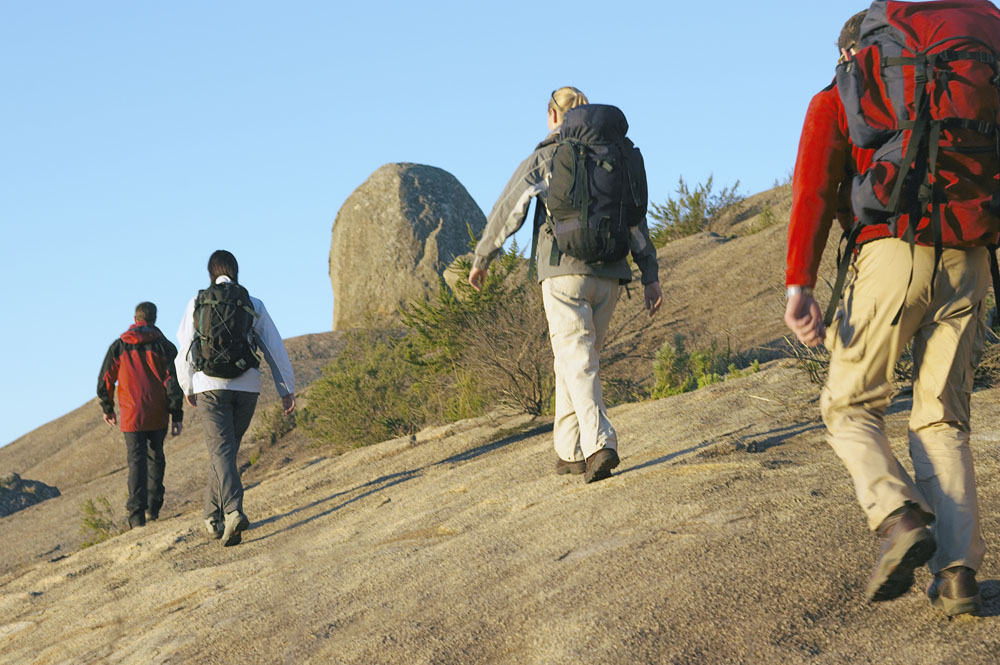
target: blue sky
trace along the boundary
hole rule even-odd
[[[0,340],[6,369],[0,412],[0,446],[93,398],[100,364],[110,342],[129,325],[135,303],[150,299],[160,307],[159,326],[173,340],[186,301],[205,285],[207,256],[217,247],[232,250],[241,263],[241,282],[265,302],[284,337],[330,330],[333,302],[327,265],[332,222],[347,196],[383,163],[426,163],[452,172],[487,213],[514,168],[545,133],[545,106],[551,89],[568,84],[582,88],[594,102],[614,103],[624,109],[647,166],[651,199],[660,203],[673,193],[679,176],[698,183],[713,173],[718,186],[740,181],[744,193],[756,193],[785,178],[793,167],[799,130],[809,98],[832,79],[839,28],[864,2],[576,2],[521,0],[479,3],[441,1],[360,3],[306,1],[0,2],[0,227],[0,284],[3,312]]]

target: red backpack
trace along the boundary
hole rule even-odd
[[[848,238],[848,260],[862,225],[887,224],[894,236],[934,246],[939,256],[943,247],[995,246],[1000,236],[1000,11],[988,0],[939,0],[923,2],[874,1],[862,22],[856,55],[837,66],[837,88],[846,113],[850,139],[858,147],[876,150],[870,167],[854,179],[850,202],[858,221]]]
[[[1000,230],[1000,147],[998,140],[1000,108],[1000,11],[988,0],[940,0],[925,2],[875,1],[862,23],[857,55],[837,67],[837,85],[847,116],[850,138],[858,147],[876,149],[870,168],[856,178],[852,194],[854,212],[863,224],[890,223],[901,238],[909,229],[926,244],[962,247],[996,244]]]

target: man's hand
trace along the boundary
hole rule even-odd
[[[287,416],[293,412],[295,408],[295,397],[294,393],[291,393],[282,397],[282,406],[284,410],[284,415]]]
[[[825,340],[826,331],[819,305],[815,300],[812,294],[808,292],[794,293],[788,300],[784,320],[789,329],[794,333],[800,342],[810,347],[815,347]]]
[[[197,408],[197,395],[192,394],[186,396],[186,400],[191,407]]]
[[[173,421],[171,427],[171,436],[177,436],[181,434],[183,427],[182,421]]]
[[[117,426],[117,417],[115,413],[109,414],[103,414],[103,420],[110,426]]]
[[[662,303],[662,291],[659,282],[653,282],[645,286],[644,299],[644,304],[649,313],[650,318],[656,314]]]
[[[475,290],[479,291],[484,283],[486,272],[485,270],[477,268],[472,268],[469,273],[468,282]]]

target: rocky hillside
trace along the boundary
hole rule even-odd
[[[197,414],[187,413],[184,434],[167,442],[166,502],[159,521],[80,551],[81,502],[105,495],[119,511],[126,497],[122,436],[102,423],[93,402],[0,449],[0,476],[11,472],[58,488],[62,494],[0,519],[0,663],[722,663],[995,663],[1000,644],[993,622],[1000,613],[1000,566],[991,552],[980,575],[986,607],[982,617],[946,621],[917,590],[892,603],[871,607],[862,602],[862,588],[877,553],[843,467],[825,444],[817,403],[818,388],[793,361],[770,362],[758,373],[679,396],[619,406],[610,412],[621,438],[622,465],[611,479],[591,485],[554,473],[550,422],[500,414],[426,430],[417,435],[333,455],[294,432],[273,445],[250,438],[244,444],[246,509],[253,523],[239,547],[224,549],[201,533],[200,510],[206,455]],[[666,306],[660,316],[637,336],[651,350],[677,332],[696,337],[728,336],[741,349],[772,344],[782,338],[782,274],[788,191],[780,189],[753,197],[719,229],[672,243],[660,252]],[[1000,533],[1000,389],[974,394],[973,438],[987,542]],[[307,385],[340,350],[339,332],[287,340],[300,382]],[[909,404],[904,394],[895,404],[887,421],[899,456],[905,460],[905,427]],[[258,414],[275,402],[268,378]]]

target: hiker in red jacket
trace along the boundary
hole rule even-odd
[[[120,425],[127,445],[129,499],[126,504],[129,527],[144,526],[147,520],[157,520],[163,502],[164,492],[163,480],[165,465],[163,446],[167,431],[168,419],[172,420],[171,434],[176,437],[182,431],[183,396],[174,373],[175,346],[167,340],[156,326],[156,306],[150,302],[143,302],[136,307],[133,325],[111,344],[101,369],[97,390],[106,422],[111,426]],[[115,413],[114,395],[117,382],[121,422]]]
[[[848,469],[870,528],[882,537],[881,555],[865,592],[870,602],[889,600],[904,594],[914,582],[914,571],[927,562],[935,578],[927,591],[933,605],[951,615],[978,612],[982,603],[975,577],[984,555],[970,446],[970,400],[974,371],[981,355],[984,334],[983,305],[990,280],[988,245],[997,236],[974,231],[997,223],[985,205],[967,221],[953,223],[945,233],[932,231],[934,208],[952,205],[941,193],[947,186],[940,182],[915,194],[903,210],[921,214],[912,236],[906,232],[911,214],[874,215],[867,195],[889,167],[872,164],[874,159],[887,159],[885,150],[859,149],[851,139],[854,128],[844,102],[844,77],[873,51],[863,49],[880,35],[893,37],[892,30],[903,21],[936,25],[914,3],[880,2],[847,21],[839,41],[841,56],[837,82],[816,95],[809,106],[801,136],[793,183],[793,200],[788,236],[785,322],[801,342],[812,347],[824,341],[832,354],[820,404],[830,444]],[[850,269],[839,307],[828,331],[813,293],[821,255],[835,215],[845,229],[856,229],[857,252],[847,251]],[[914,368],[908,445],[915,476],[911,477],[896,458],[884,430],[884,416],[893,396],[894,365],[911,342]],[[919,173],[920,156],[911,161]]]

